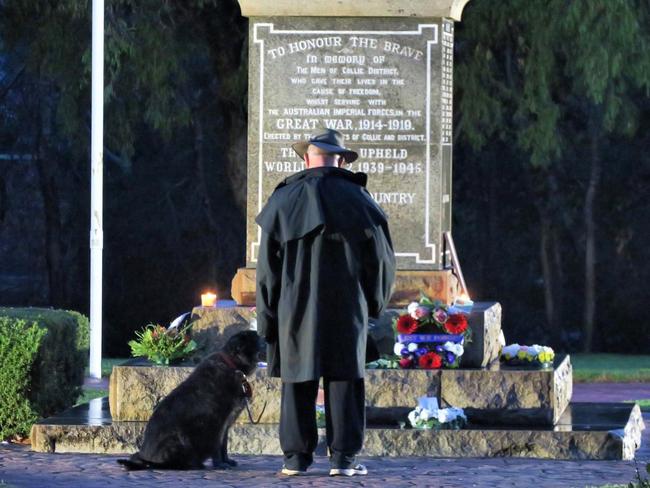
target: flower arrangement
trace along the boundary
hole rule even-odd
[[[433,429],[437,430],[444,429],[460,429],[465,426],[467,422],[467,418],[464,413],[463,409],[453,407],[442,409],[438,408],[438,403],[436,397],[421,397],[418,401],[418,406],[408,414],[408,421],[412,428],[423,429]]]
[[[321,405],[317,404],[315,408],[316,408],[316,417],[317,427],[320,428],[325,428],[326,426],[326,420],[325,409],[323,405]]]
[[[412,302],[408,307],[406,312],[395,319],[393,324],[397,339],[394,348],[394,354],[399,357],[398,364],[402,369],[419,368],[424,369],[457,368],[460,364],[460,359],[464,352],[464,345],[471,342],[471,330],[468,325],[466,313],[453,306],[447,306],[438,301],[434,302],[423,294],[419,302]]]
[[[253,307],[249,310],[251,310],[251,317],[249,321],[249,326],[251,330],[257,330],[257,320],[256,307]]]
[[[515,343],[502,348],[500,357],[501,361],[508,365],[528,366],[539,367],[547,367],[552,365],[555,355],[552,348],[535,344],[531,346],[521,345]]]
[[[164,365],[168,365],[172,362],[186,357],[197,348],[196,342],[190,338],[188,331],[190,324],[181,329],[175,325],[168,328],[155,324],[149,324],[141,331],[135,333],[138,340],[131,340],[128,344],[134,357],[143,356],[157,364]]]
[[[366,364],[366,369],[399,369],[399,362],[397,358],[391,357],[383,357],[379,359]]]

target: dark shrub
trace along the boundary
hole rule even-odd
[[[0,440],[19,434],[26,434],[38,416],[28,398],[30,393],[31,373],[39,347],[47,331],[36,324],[13,318],[0,316]]]
[[[76,312],[38,308],[0,308],[0,316],[23,320],[30,323],[35,323],[46,332],[41,340],[36,357],[34,358],[29,385],[28,398],[34,411],[41,417],[47,417],[74,404],[80,393],[84,375],[84,370],[88,360],[89,329],[88,318]]]

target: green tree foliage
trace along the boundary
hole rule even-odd
[[[567,287],[583,286],[582,345],[587,351],[593,347],[597,300],[597,224],[599,217],[603,172],[616,174],[624,159],[607,159],[613,145],[632,144],[630,138],[636,135],[645,116],[639,102],[644,100],[650,87],[649,10],[646,2],[623,0],[564,1],[560,0],[512,0],[495,3],[478,0],[468,4],[458,39],[461,53],[457,76],[460,143],[467,142],[477,156],[499,145],[506,147],[510,162],[517,165],[537,211],[540,235],[538,241],[543,280],[548,335],[557,341],[565,318]],[[565,251],[572,240],[584,263],[581,283],[567,276]],[[600,269],[601,280],[607,271]]]
[[[217,286],[224,295],[236,268],[242,264],[245,212],[246,72],[245,20],[241,18],[236,0],[193,0],[181,2],[107,0],[105,10],[105,214],[106,338],[109,346],[119,341],[123,355],[127,349],[125,338],[148,321],[165,321],[188,308],[204,286]],[[1,115],[14,123],[0,131],[0,151],[33,155],[33,181],[41,197],[27,205],[44,214],[42,235],[37,231],[31,241],[45,237],[43,247],[48,278],[44,303],[80,309],[87,309],[90,108],[91,2],[38,2],[11,0],[0,3],[0,70],[21,75],[16,84],[0,77]],[[0,191],[4,174],[13,182],[19,166],[0,162]]]

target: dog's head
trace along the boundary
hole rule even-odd
[[[257,365],[261,349],[260,345],[261,343],[260,336],[253,330],[239,332],[231,337],[230,337],[224,346],[223,351],[232,357],[236,363],[241,369],[243,373],[248,375],[254,371]]]

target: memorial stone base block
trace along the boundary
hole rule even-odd
[[[451,270],[397,270],[395,284],[390,304],[391,307],[404,307],[413,301],[419,301],[422,292],[434,300],[439,300],[444,303],[451,304],[461,292],[458,280]],[[232,281],[231,292],[232,297],[240,306],[255,306],[256,268],[239,268]]]
[[[437,397],[442,406],[454,406],[468,409],[469,420],[478,424],[551,425],[557,422],[569,403],[572,390],[572,372],[570,358],[566,356],[557,360],[553,368],[542,370],[529,370],[513,368],[500,368],[496,365],[488,369],[409,370],[393,369],[366,371],[366,406],[376,409],[391,409],[406,420],[406,413],[416,405],[420,396]],[[109,398],[112,418],[117,421],[147,421],[157,404],[192,372],[192,367],[162,367],[143,364],[115,366],[111,375]],[[265,407],[262,423],[279,423],[281,383],[279,379],[268,377],[266,369],[259,369],[249,378],[254,394],[251,406],[255,416]],[[238,420],[243,423],[249,421],[244,412]],[[381,416],[381,412],[374,411],[372,415]],[[393,419],[395,424],[401,419]]]

